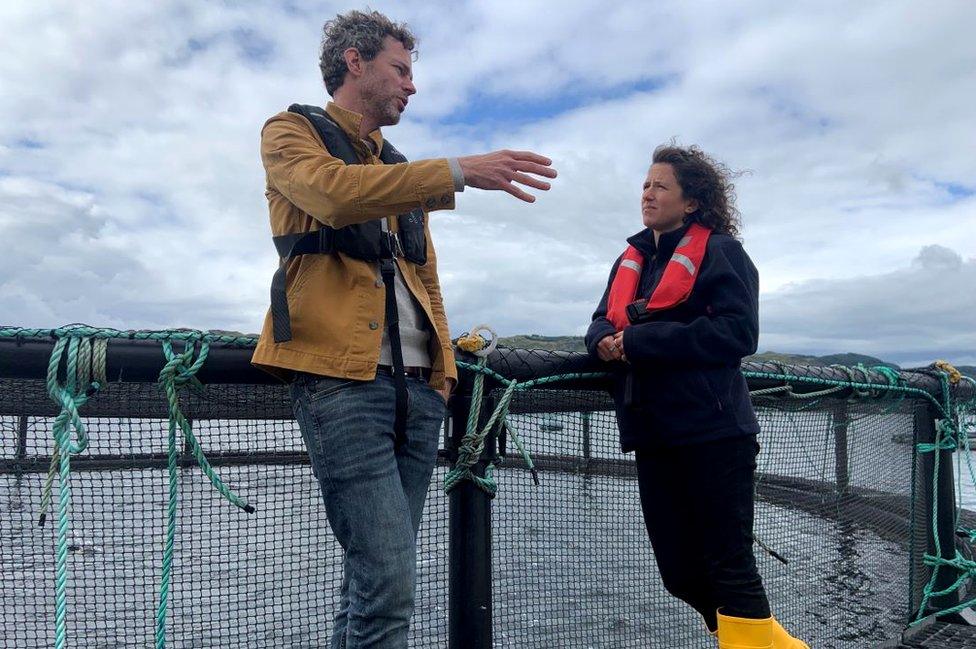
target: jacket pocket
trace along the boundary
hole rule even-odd
[[[654,416],[664,430],[676,431],[702,431],[717,427],[725,417],[724,408],[719,397],[703,371],[699,369],[689,369],[650,373],[641,378],[640,399],[646,407],[653,410]]]
[[[710,396],[719,410],[726,410],[732,408],[731,391],[731,384],[728,375],[730,371],[724,369],[714,369],[702,370],[700,374],[704,388]]]

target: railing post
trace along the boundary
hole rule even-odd
[[[937,555],[936,538],[940,541],[942,557],[948,559],[955,556],[955,501],[952,462],[952,450],[937,450],[918,454],[919,487],[921,491],[921,513],[924,518],[924,524],[927,553],[933,556]],[[915,404],[914,421],[918,443],[934,444],[938,441],[934,409],[924,402]],[[933,597],[929,602],[927,614],[950,608],[960,603],[956,590],[939,597]],[[933,584],[933,590],[940,591],[950,587],[958,577],[952,569],[943,567],[939,569],[937,578]],[[914,589],[920,598],[922,588],[929,582],[933,569],[928,567],[920,573],[925,578],[919,581]],[[939,473],[935,476],[936,454],[938,454]],[[933,521],[933,508],[938,505],[937,518]],[[921,557],[917,557],[912,566],[919,566]],[[915,601],[914,611],[920,602]]]
[[[491,522],[491,497],[470,481],[464,480],[452,490],[449,497],[449,649],[492,649],[492,575]],[[465,433],[472,400],[469,390],[453,396],[451,403],[451,460],[456,459],[456,452]],[[484,476],[488,462],[496,453],[494,436],[489,435],[485,441],[485,449],[473,470],[477,476]],[[483,425],[491,414],[492,399],[484,398],[478,424]]]
[[[837,493],[842,495],[848,492],[850,486],[849,469],[848,428],[849,424],[848,405],[846,401],[838,401],[832,411],[832,422],[835,444],[835,465],[836,487]]]

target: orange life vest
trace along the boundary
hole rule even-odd
[[[656,288],[646,302],[646,312],[651,313],[671,308],[687,300],[694,286],[712,230],[696,223],[692,223],[675,249]],[[632,246],[628,246],[623,255],[610,289],[607,305],[607,318],[619,332],[631,324],[626,308],[634,302],[644,262],[644,255]]]

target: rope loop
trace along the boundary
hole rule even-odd
[[[55,554],[55,649],[64,649],[67,639],[67,588],[68,574],[67,565],[71,494],[70,486],[71,471],[70,458],[84,451],[89,446],[89,437],[78,410],[100,389],[104,382],[104,356],[93,352],[91,341],[80,336],[57,337],[48,365],[46,381],[48,394],[60,409],[52,428],[54,443],[49,471],[43,488],[39,519],[39,525],[43,525],[51,502],[54,477],[59,476],[58,515]],[[64,383],[59,379],[59,372],[62,362],[65,366]],[[72,428],[76,432],[77,442],[71,439]],[[93,374],[101,378],[101,382],[93,378]]]
[[[457,347],[480,358],[486,358],[496,349],[498,342],[498,336],[492,328],[485,324],[481,324],[473,328],[467,333],[458,338],[457,343]],[[486,340],[481,336],[481,332],[485,332],[490,334],[490,338]]]

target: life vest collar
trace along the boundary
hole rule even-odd
[[[630,244],[623,254],[609,292],[607,306],[607,318],[619,332],[632,323],[635,317],[641,320],[656,312],[670,309],[687,300],[693,290],[712,230],[693,222],[685,228],[662,234],[653,250],[647,247],[648,242],[653,245],[653,233],[647,230],[627,240]],[[659,255],[667,254],[670,250],[670,256],[661,279],[650,296],[645,300],[635,301],[642,271],[648,253]]]

